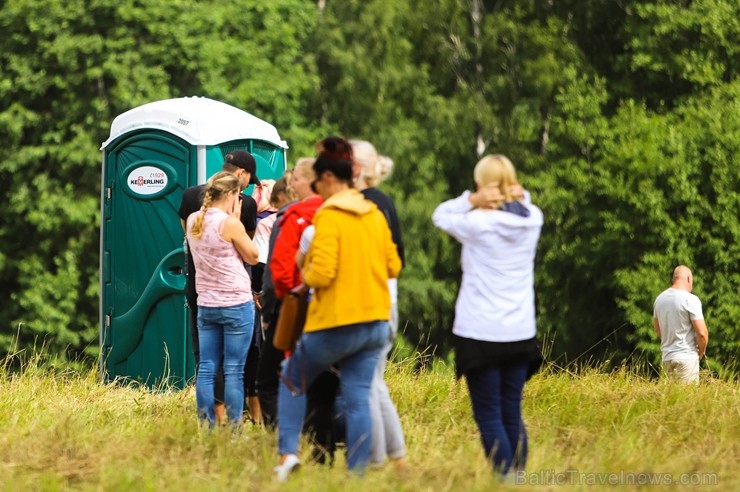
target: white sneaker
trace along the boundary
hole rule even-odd
[[[284,463],[273,468],[275,473],[276,471],[277,478],[280,483],[286,481],[289,475],[300,467],[300,460],[296,455],[292,454],[287,454]]]

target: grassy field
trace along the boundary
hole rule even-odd
[[[238,436],[226,431],[201,432],[195,418],[193,390],[156,392],[99,383],[94,371],[77,372],[55,369],[37,358],[16,371],[0,368],[0,490],[194,490],[397,491],[434,491],[541,490],[603,488],[654,490],[669,484],[703,485],[710,490],[740,490],[740,408],[737,382],[710,380],[698,386],[681,386],[643,378],[624,370],[607,374],[595,369],[582,369],[578,374],[549,368],[533,378],[526,386],[524,412],[530,436],[530,455],[523,485],[501,485],[494,479],[483,457],[464,382],[455,381],[451,368],[441,363],[415,374],[412,361],[389,365],[387,379],[402,418],[409,452],[410,468],[401,474],[391,466],[370,470],[360,479],[346,473],[342,457],[334,468],[306,465],[284,485],[275,483],[272,470],[276,460],[276,435],[248,424]]]

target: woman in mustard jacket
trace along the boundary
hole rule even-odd
[[[284,363],[278,405],[278,419],[280,464],[274,469],[282,482],[300,463],[296,453],[305,411],[305,390],[319,373],[334,365],[339,368],[341,375],[341,391],[346,404],[347,440],[347,462],[350,470],[361,473],[368,464],[371,438],[371,421],[369,409],[369,393],[379,355],[389,336],[388,322],[390,307],[389,278],[396,278],[401,268],[401,262],[385,218],[375,205],[352,187],[352,157],[350,144],[342,138],[330,137],[321,142],[321,149],[314,165],[316,180],[311,184],[325,201],[314,217],[315,235],[307,255],[303,276],[306,284],[314,289],[303,334],[292,357]]]

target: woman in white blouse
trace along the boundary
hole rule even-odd
[[[509,159],[502,155],[487,155],[477,163],[474,170],[475,192],[465,192],[459,197],[440,204],[432,215],[434,224],[457,239],[462,245],[462,282],[457,300],[453,329],[458,377],[465,375],[469,387],[474,417],[479,429],[486,456],[492,459],[494,470],[506,476],[510,471],[524,469],[527,453],[527,435],[521,416],[521,402],[524,383],[540,366],[542,359],[536,339],[534,286],[534,259],[543,219],[542,211],[530,202],[528,195],[517,182],[515,170]]]

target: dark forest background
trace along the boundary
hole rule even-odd
[[[289,144],[289,162],[312,151],[313,142],[330,133],[367,139],[396,162],[394,173],[382,188],[396,199],[406,243],[407,265],[400,282],[401,325],[407,344],[427,353],[447,354],[460,272],[458,245],[430,224],[433,207],[471,186],[472,166],[485,153],[508,154],[546,219],[538,251],[536,282],[539,333],[552,359],[658,363],[660,347],[652,329],[652,302],[669,283],[673,267],[681,263],[692,267],[710,332],[709,364],[736,366],[738,354],[740,211],[740,3],[734,0],[495,0],[269,0],[198,1],[112,0],[6,0],[0,3],[0,326],[0,351],[14,350],[42,344],[53,353],[74,360],[98,355],[98,261],[101,142],[107,139],[113,118],[151,100],[201,95],[231,104],[274,124]]]

